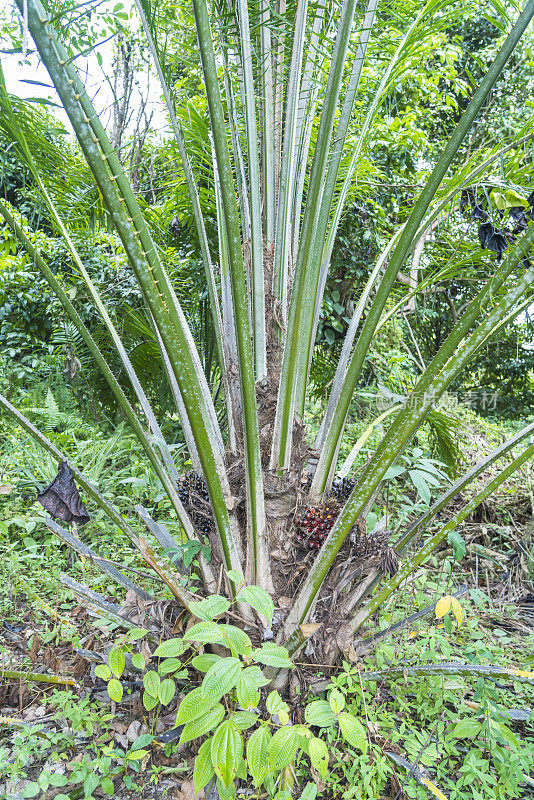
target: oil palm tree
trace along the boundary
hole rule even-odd
[[[534,13],[534,0],[529,0],[515,21],[505,20],[509,31],[428,176],[406,220],[377,258],[350,323],[320,428],[313,445],[307,439],[304,417],[318,320],[338,224],[386,96],[402,80],[435,34],[446,29],[460,12],[449,0],[403,5],[403,25],[397,36],[384,36],[382,21],[394,18],[395,6],[371,0],[363,11],[355,0],[284,3],[213,3],[191,0],[209,114],[218,228],[218,251],[210,249],[194,175],[178,118],[158,29],[158,15],[150,0],[135,0],[158,75],[187,184],[205,271],[218,357],[224,379],[224,427],[220,421],[195,342],[142,210],[76,68],[75,55],[56,30],[57,18],[37,0],[17,0],[24,23],[52,80],[139,285],[166,370],[192,461],[210,498],[212,562],[199,558],[206,592],[214,592],[220,564],[227,573],[227,593],[232,594],[241,576],[277,597],[288,591],[281,565],[294,548],[294,519],[307,507],[317,507],[329,497],[351,401],[375,336],[397,308],[391,303],[396,277],[414,248],[443,210],[518,143],[530,139],[531,122],[501,146],[460,158],[461,147]],[[344,502],[333,504],[335,522],[302,573],[289,611],[275,629],[276,638],[294,654],[317,628],[313,621],[327,576],[349,542],[364,555],[372,545],[387,554],[388,542],[359,528],[385,476],[449,386],[486,342],[533,301],[534,270],[528,261],[534,230],[531,225],[508,249],[405,400],[388,417],[389,427]],[[28,164],[58,230],[112,340],[138,402],[131,404],[72,302],[22,220],[7,203],[0,204],[0,214],[52,288],[94,358],[168,496],[188,540],[200,541],[202,533],[180,498],[180,480],[171,453],[114,324],[75,247],[52,198],[4,84],[1,92],[2,124]],[[534,453],[533,445],[516,454],[455,517],[407,556],[408,546],[424,538],[426,526],[456,493],[524,439],[532,429],[531,425],[495,451],[449,490],[393,544],[403,558],[397,573],[387,558],[379,558],[366,573],[347,578],[336,613],[337,636],[329,657],[348,647],[361,626],[462,519]],[[79,485],[140,548],[144,556],[187,610],[192,597],[173,572],[112,504],[90,484],[75,464],[69,464]],[[2,396],[0,405],[60,462],[66,457]],[[362,87],[367,61],[379,48],[383,65],[371,93]],[[140,509],[142,518],[163,548],[177,544],[165,528]],[[105,566],[94,552],[51,519],[50,525],[61,537]],[[112,576],[142,596],[143,590],[115,569]],[[380,580],[380,589],[367,599]]]

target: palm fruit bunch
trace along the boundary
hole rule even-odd
[[[346,477],[342,479],[333,481],[331,492],[331,497],[338,502],[342,504],[346,502],[355,486],[355,479]]]
[[[181,476],[179,486],[179,496],[181,501],[189,515],[194,526],[198,530],[203,533],[209,533],[213,527],[213,518],[209,496],[204,478],[194,470],[190,470]]]
[[[363,520],[355,525],[351,533],[350,538],[352,546],[352,554],[360,559],[365,558],[371,567],[380,564],[383,570],[392,576],[398,571],[398,556],[395,550],[389,544],[390,532],[383,526],[378,525],[368,534],[365,529],[365,524]]]
[[[297,530],[295,535],[296,541],[304,547],[311,550],[319,550],[321,546],[335,522],[340,511],[339,505],[330,501],[313,508],[307,508],[302,516],[295,520]]]

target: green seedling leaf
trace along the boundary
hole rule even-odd
[[[180,660],[176,658],[168,658],[161,662],[158,668],[158,672],[160,676],[163,676],[175,672],[181,668],[182,664]]]
[[[260,698],[260,687],[268,684],[269,680],[265,678],[259,667],[252,666],[243,670],[239,676],[236,686],[237,701],[243,709],[254,708],[258,705]]]
[[[189,647],[189,643],[185,641],[184,642],[185,636],[184,639],[180,638],[172,639],[162,643],[158,646],[153,655],[161,658],[178,657],[184,653]]]
[[[242,665],[240,661],[237,657],[227,657],[215,662],[206,674],[202,683],[202,694],[205,699],[213,702],[217,701],[235,687],[242,669]]]
[[[333,713],[337,715],[342,711],[345,706],[345,697],[339,690],[335,689],[330,693],[329,699],[329,703]]]
[[[234,570],[227,570],[226,574],[230,580],[231,581],[236,584],[240,584],[244,582],[244,580],[243,575],[238,572]]]
[[[213,703],[205,699],[202,694],[202,687],[198,687],[187,694],[180,704],[176,719],[176,725],[185,724],[207,714],[213,708]]]
[[[215,774],[211,758],[211,747],[212,739],[210,738],[202,744],[199,749],[198,754],[195,760],[193,775],[193,781],[195,792],[198,794],[212,779]]]
[[[329,703],[323,700],[316,700],[307,705],[305,711],[305,719],[308,724],[319,727],[329,727],[335,724],[336,720]]]
[[[108,693],[111,699],[116,702],[120,702],[122,700],[123,692],[123,687],[118,679],[112,678],[108,683],[107,687]]]
[[[352,715],[342,711],[339,715],[338,720],[342,734],[349,743],[360,750],[364,753],[367,751],[367,737],[365,729],[361,723]]]
[[[142,749],[137,749],[139,750],[129,751],[126,755],[126,759],[129,761],[140,761],[148,755],[149,751]]]
[[[193,658],[191,662],[192,666],[199,671],[204,673],[209,671],[213,664],[220,660],[222,657],[218,655],[209,653],[205,653],[200,655]]]
[[[308,746],[308,753],[312,764],[324,780],[326,780],[329,758],[328,748],[324,741],[313,736],[309,741]]]
[[[176,692],[176,687],[175,682],[171,679],[168,678],[161,681],[160,685],[158,689],[158,698],[161,704],[165,706],[169,704],[173,698]]]
[[[141,749],[146,747],[153,742],[154,736],[150,734],[142,734],[135,740],[131,747],[131,751]]]
[[[258,722],[259,718],[256,714],[244,711],[239,711],[232,714],[230,718],[232,722],[237,729],[241,731],[248,729]]]
[[[315,800],[317,793],[318,789],[316,784],[309,782],[304,789],[301,795],[300,800]]]
[[[159,702],[158,698],[153,696],[146,691],[144,691],[143,696],[143,705],[146,710],[150,711],[157,706]]]
[[[126,633],[125,638],[129,641],[137,641],[145,636],[150,632],[146,629],[142,628],[132,628]]]
[[[267,619],[270,625],[272,622],[274,611],[274,604],[269,594],[263,588],[255,586],[245,586],[240,591],[236,598],[236,603],[243,602],[247,603],[259,613]]]
[[[199,602],[192,601],[189,605],[189,607],[192,613],[200,619],[206,621],[210,621],[228,611],[230,607],[230,603],[225,597],[218,595],[213,595]]]
[[[113,782],[108,776],[104,776],[101,781],[101,787],[105,794],[109,796],[113,796],[115,794],[115,790]]]
[[[247,743],[246,750],[248,766],[252,776],[255,787],[258,787],[263,781],[267,773],[269,765],[269,759],[268,755],[270,742],[272,737],[266,727],[261,727],[253,732]]]
[[[158,692],[160,684],[160,678],[157,672],[151,670],[146,673],[143,678],[143,684],[146,691],[151,695],[156,698],[158,697]]]
[[[123,673],[125,666],[125,657],[124,652],[120,649],[112,649],[108,656],[108,664],[111,671],[117,678],[120,678]]]
[[[465,541],[462,535],[457,531],[450,531],[447,538],[449,543],[452,544],[454,557],[457,562],[461,562],[465,556],[466,550],[466,546]]]
[[[456,723],[451,730],[449,735],[455,738],[461,739],[464,738],[474,738],[479,734],[482,729],[481,723],[475,719],[465,718]]]
[[[231,649],[233,655],[249,655],[253,649],[251,640],[245,632],[235,626],[231,625],[221,624],[219,627],[223,637],[223,642],[225,646]]]
[[[273,734],[268,750],[269,764],[276,769],[282,769],[292,763],[296,755],[299,744],[299,737],[297,731],[294,730],[293,726],[287,726],[279,729]]]
[[[222,633],[220,627],[217,623],[210,621],[202,621],[189,629],[183,637],[184,640],[200,642],[201,643],[220,644],[224,644],[223,634]]]
[[[185,743],[202,736],[217,727],[224,717],[225,713],[224,707],[218,703],[214,708],[205,715],[185,725],[180,738],[179,743]]]
[[[280,668],[293,668],[294,666],[286,649],[275,644],[268,643],[253,652],[253,657],[256,662],[269,666]]]
[[[277,691],[273,690],[268,696],[266,702],[266,707],[268,712],[271,716],[276,715],[280,718],[280,722],[284,725],[289,721],[289,707],[282,699]]]
[[[95,675],[100,678],[107,681],[110,679],[112,674],[110,668],[105,664],[98,664],[95,668]]]
[[[138,669],[146,669],[146,663],[145,659],[143,655],[139,653],[134,653],[132,656],[132,665]]]
[[[41,792],[41,788],[37,782],[29,782],[24,788],[21,793],[21,798],[32,798],[37,796]]]
[[[243,744],[242,738],[237,730],[229,719],[221,724],[214,734],[211,745],[211,757],[214,770],[224,786],[227,787],[231,784],[236,776],[239,762],[242,756]]]

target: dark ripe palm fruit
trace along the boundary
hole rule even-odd
[[[342,504],[346,502],[355,486],[355,478],[345,478],[333,482],[331,492],[331,496],[338,502]]]
[[[208,491],[203,477],[192,469],[181,476],[179,486],[179,496],[181,501],[189,515],[195,528],[203,533],[209,533],[213,528],[213,518]]]
[[[333,502],[331,501],[314,508],[308,508],[303,515],[295,520],[296,529],[295,539],[299,544],[306,548],[314,550],[318,550],[321,546],[335,522],[340,510],[339,506]]]

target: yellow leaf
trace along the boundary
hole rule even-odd
[[[445,616],[448,612],[450,610],[453,599],[450,595],[446,595],[437,602],[435,609],[435,613],[436,617],[441,618]]]
[[[459,627],[462,623],[463,619],[463,610],[461,605],[456,598],[451,598],[452,611],[456,619]]]

